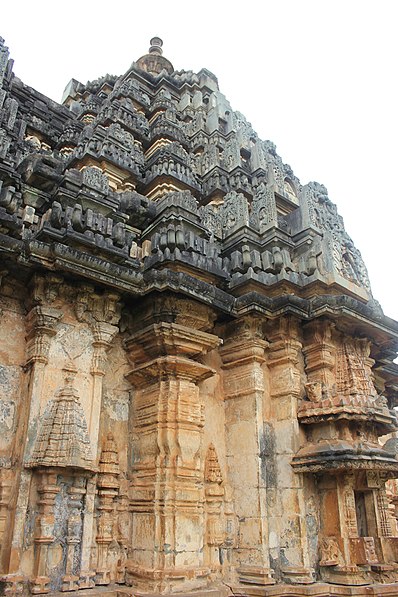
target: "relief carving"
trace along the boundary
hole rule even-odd
[[[325,537],[321,540],[319,549],[320,557],[319,566],[330,566],[341,565],[344,560],[340,549],[336,539],[332,537]]]
[[[78,392],[73,386],[73,380],[77,370],[65,369],[65,384],[57,393],[54,399],[49,401],[44,412],[39,431],[30,459],[26,466],[33,467],[47,466],[52,467],[72,467],[92,470],[94,465],[92,452],[85,415],[80,402]]]
[[[343,338],[337,351],[336,358],[336,388],[337,394],[344,397],[348,400],[357,400],[363,403],[376,400],[377,394],[372,380],[370,367],[368,362],[369,344],[367,340]]]

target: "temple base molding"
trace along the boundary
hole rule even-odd
[[[178,597],[228,597],[232,595],[239,597],[337,597],[397,597],[397,584],[395,583],[366,586],[344,586],[325,583],[316,583],[310,585],[302,586],[286,584],[281,584],[264,587],[257,586],[226,585],[209,589],[178,593]],[[69,597],[97,597],[101,596],[112,597],[138,597],[145,595],[145,597],[156,597],[165,594],[156,592],[146,593],[138,591],[132,587],[121,587],[117,585],[110,585],[105,587],[68,592]],[[24,595],[21,589],[14,593],[9,585],[5,590],[4,595]],[[64,593],[52,593],[56,597],[61,597]]]

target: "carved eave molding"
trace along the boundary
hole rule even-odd
[[[349,332],[354,328],[358,337],[362,335],[372,338],[376,343],[383,344],[386,348],[389,344],[398,346],[398,323],[383,314],[380,308],[375,307],[373,302],[366,303],[345,295],[325,295],[303,298],[294,294],[287,294],[271,297],[255,292],[251,292],[237,298],[234,302],[233,315],[240,316],[253,312],[261,313],[271,320],[285,314],[292,314],[304,321],[311,321],[322,317],[326,317],[337,324],[340,330]]]
[[[154,290],[162,291],[169,290],[189,296],[202,303],[210,305],[220,311],[236,317],[255,311],[261,313],[270,318],[277,317],[284,313],[292,313],[304,320],[327,316],[338,321],[339,326],[355,327],[361,333],[373,336],[378,342],[398,341],[398,324],[384,315],[372,302],[368,302],[346,295],[335,295],[330,293],[308,297],[308,287],[304,296],[298,296],[298,289],[290,286],[284,286],[284,293],[280,294],[280,287],[276,296],[268,287],[265,295],[264,289],[247,288],[248,292],[236,297],[229,292],[186,272],[173,271],[165,267],[160,270],[151,270],[143,273],[136,267],[132,267],[118,263],[112,263],[98,255],[94,256],[72,247],[59,243],[47,243],[39,241],[22,241],[0,234],[0,253],[26,267],[40,266],[53,271],[71,273],[82,279],[88,279],[102,285],[114,288],[134,296],[143,296]]]
[[[339,474],[337,473],[359,470],[365,470],[380,471],[392,478],[398,476],[398,461],[393,453],[386,450],[376,444],[371,444],[365,441],[353,442],[335,440],[331,441],[324,440],[314,444],[309,444],[299,450],[292,460],[291,464],[296,473],[326,473]]]
[[[368,406],[360,407],[352,406],[345,404],[341,406],[327,407],[321,406],[308,402],[302,402],[298,414],[298,419],[300,423],[310,425],[333,421],[354,421],[371,422],[378,426],[383,434],[394,432],[398,429],[398,422],[395,412],[391,411],[387,408],[380,408]]]
[[[126,348],[130,355],[131,360],[137,363],[142,362],[148,358],[152,358],[159,355],[176,355],[188,357],[195,357],[205,353],[217,347],[220,343],[220,339],[211,334],[190,328],[174,323],[160,323],[148,326],[128,339],[125,343]]]
[[[175,378],[187,380],[196,384],[214,375],[216,371],[210,367],[201,364],[182,357],[172,356],[166,356],[155,359],[132,370],[125,376],[134,386],[139,386],[143,383],[154,382],[161,380],[173,379]]]

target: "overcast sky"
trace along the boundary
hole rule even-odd
[[[398,289],[396,256],[398,233],[398,192],[396,144],[398,137],[397,49],[398,0],[264,0],[239,2],[220,0],[127,2],[123,1],[14,1],[6,3],[0,5],[0,34],[5,40],[15,61],[14,72],[22,81],[59,102],[65,86],[72,77],[84,83],[107,73],[119,75],[148,50],[150,37],[159,36],[164,40],[164,54],[177,69],[195,70],[206,67],[218,77],[220,88],[230,101],[233,109],[241,111],[251,123],[261,138],[273,140],[283,160],[290,165],[303,184],[315,179],[324,184],[344,219],[347,230],[360,250],[367,265],[375,298],[380,301],[386,314],[398,320]]]

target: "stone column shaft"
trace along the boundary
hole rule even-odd
[[[239,527],[239,541],[237,549],[233,551],[233,562],[240,581],[244,583],[263,585],[273,583],[272,572],[270,568],[268,542],[267,493],[266,473],[261,458],[264,440],[265,400],[265,384],[262,366],[265,360],[264,353],[267,343],[261,338],[261,321],[249,317],[233,326],[236,330],[220,351],[224,365],[224,392],[226,420],[226,439],[229,479],[232,487],[236,514],[241,521]]]
[[[272,543],[273,555],[279,559],[281,578],[290,583],[299,584],[306,584],[314,581],[314,572],[310,566],[305,508],[304,480],[302,474],[296,474],[291,466],[291,461],[300,444],[300,429],[297,417],[298,401],[302,394],[301,378],[303,369],[298,321],[293,318],[286,316],[268,325],[267,337],[269,343],[267,364],[269,372],[271,404],[275,443],[274,453],[275,463],[275,474],[272,506],[269,510],[270,528],[273,539]]]
[[[217,346],[219,341],[217,337],[175,324],[155,324],[132,336],[126,344],[130,360],[136,365],[127,377],[136,388],[133,400],[133,432],[132,447],[134,460],[132,494],[133,524],[133,557],[127,566],[127,580],[132,576],[137,587],[147,577],[152,590],[162,590],[176,585],[200,586],[202,577],[206,574],[203,564],[204,514],[203,469],[200,457],[204,424],[202,403],[198,383],[215,373],[212,369],[195,361],[190,358]],[[195,580],[187,581],[188,577]]]
[[[29,379],[26,401],[28,408],[25,441],[22,458],[22,464],[28,461],[37,434],[40,411],[41,398],[45,373],[51,341],[56,333],[56,326],[62,315],[60,310],[39,305],[33,308],[27,315],[27,360],[25,365]],[[19,568],[23,543],[25,518],[29,497],[31,471],[22,468],[20,476],[19,487],[15,513],[14,525],[9,564],[10,573],[17,572]]]
[[[35,544],[35,554],[31,593],[38,594],[48,593],[50,589],[48,586],[50,579],[47,574],[47,561],[48,549],[54,539],[54,505],[55,499],[60,490],[57,484],[57,476],[53,473],[48,473],[45,471],[39,471],[41,483],[38,488],[39,498],[37,504],[39,512],[34,540]]]
[[[102,403],[103,379],[105,373],[104,368],[106,360],[106,354],[110,347],[113,339],[116,335],[118,331],[118,327],[114,325],[101,321],[90,320],[91,326],[94,335],[92,364],[90,372],[92,376],[91,405],[90,415],[88,423],[90,440],[94,452],[94,456],[98,457],[100,448],[99,443],[100,419]],[[87,579],[94,575],[90,568],[91,550],[94,539],[93,529],[94,527],[94,500],[96,488],[95,478],[92,483],[87,483],[86,504],[83,532],[81,563],[82,578],[81,579],[82,586],[92,583]]]

